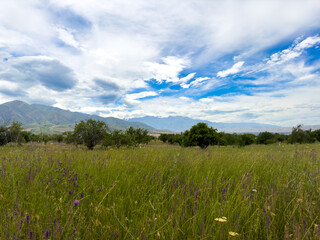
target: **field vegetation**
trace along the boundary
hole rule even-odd
[[[14,145],[9,144],[0,148],[0,239],[316,239],[320,238],[319,220],[320,208],[320,147],[319,143],[309,144],[288,144],[252,145],[241,148],[233,146],[213,146],[204,150],[197,147],[183,148],[177,145],[167,145],[156,140],[141,148],[123,147],[118,149],[97,147],[92,151],[84,147],[58,143]]]

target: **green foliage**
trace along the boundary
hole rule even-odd
[[[94,119],[89,119],[85,121],[82,121],[79,123],[75,125],[74,134],[74,139],[77,144],[84,144],[88,147],[87,148],[91,150],[98,144],[102,141],[105,135],[109,130],[109,129],[105,122],[93,120]]]
[[[9,141],[9,131],[8,127],[4,126],[0,126],[0,146],[2,146],[8,143]]]
[[[167,142],[171,144],[176,144],[183,145],[183,141],[185,140],[185,134],[161,134],[158,139],[164,142],[164,143]]]
[[[255,144],[255,138],[256,138],[254,134],[250,134],[246,133],[248,134],[242,134],[237,136],[237,144],[241,147],[253,144],[254,142]]]
[[[117,146],[115,147],[119,148],[124,145],[127,145],[128,141],[128,140],[123,132],[124,131],[118,130],[114,130],[111,135],[111,139],[112,145],[110,146]],[[108,142],[110,139],[108,136],[107,138]]]
[[[320,141],[320,129],[319,129],[317,130],[316,130],[311,133],[311,137],[312,137],[318,141],[319,143]]]
[[[14,121],[13,121],[9,128],[9,134],[10,140],[11,142],[15,142],[21,145],[23,141],[22,132],[22,124],[18,122]]]
[[[157,138],[160,140],[165,143],[166,142],[168,141],[169,135],[170,134],[166,134],[162,133],[163,134],[159,134],[161,135]]]
[[[75,137],[73,133],[74,132],[65,132],[61,135],[63,135],[64,142],[68,144],[75,143],[76,141],[75,142]]]
[[[51,140],[54,141],[58,142],[59,143],[63,142],[64,138],[63,134],[55,134],[51,136]]]
[[[275,143],[276,141],[275,134],[274,134],[270,132],[264,131],[266,132],[261,132],[257,137],[256,142],[257,140],[257,144],[268,144]]]
[[[145,144],[149,143],[152,139],[152,137],[148,135],[148,131],[140,128],[136,129],[131,126],[130,128],[126,130],[125,134],[127,139],[127,144],[130,146],[137,146],[140,144]]]
[[[110,134],[106,134],[103,141],[103,145],[106,146],[114,146],[118,148],[122,146],[127,146],[136,147],[141,144],[145,144],[149,143],[152,139],[152,137],[148,135],[148,131],[143,129],[137,128],[139,129],[133,129],[135,128],[131,127],[124,132],[120,130],[115,130]]]
[[[206,148],[210,145],[214,145],[218,143],[218,135],[216,129],[211,128],[213,127],[207,127],[209,126],[205,123],[198,123],[191,128],[190,131],[186,131],[184,135],[185,135],[185,139],[184,146],[198,146],[202,148]]]
[[[235,133],[232,134],[228,133],[224,133],[223,136],[226,140],[228,145],[236,145],[237,143],[237,136],[239,136]]]
[[[299,144],[306,143],[311,143],[315,142],[315,138],[312,136],[312,132],[310,128],[310,130],[303,130],[301,125],[296,126],[298,127],[293,127],[292,130],[291,134],[288,139],[288,142],[292,144],[295,143],[301,143]]]

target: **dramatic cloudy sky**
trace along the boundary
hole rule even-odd
[[[0,2],[0,103],[17,99],[32,103],[41,103],[75,111],[123,118],[138,117],[147,115],[162,116],[176,115],[221,122],[257,122],[291,126],[299,123],[308,124],[320,124],[320,0],[314,0],[182,0],[80,0],[9,0]]]

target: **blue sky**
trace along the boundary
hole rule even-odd
[[[149,116],[182,116],[218,122],[255,122],[291,126],[299,124],[320,124],[320,2],[316,0],[277,0],[245,1],[229,0],[169,0],[158,1],[152,0],[111,0],[107,1],[99,0],[12,0],[0,2],[0,103],[18,99],[31,103],[40,103],[76,111],[122,118]]]

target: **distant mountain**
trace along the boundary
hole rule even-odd
[[[232,133],[235,132],[239,133],[243,132],[247,132],[254,133],[266,131],[275,132],[291,132],[292,127],[282,127],[274,125],[259,123],[228,123],[214,122],[196,119],[192,119],[187,117],[175,116],[170,116],[165,118],[146,116],[147,117],[135,118],[129,119],[129,121],[137,122],[136,121],[144,123],[153,127],[157,129],[164,129],[175,132],[182,132],[189,129],[194,125],[200,122],[204,122],[220,131]],[[308,128],[316,129],[320,129],[320,126],[313,125],[315,126],[308,126]]]
[[[106,118],[95,115],[91,115],[77,112],[72,112],[67,110],[63,110],[58,108],[37,104],[28,104],[24,102],[20,101],[12,101],[0,105],[0,120],[4,121],[18,121],[22,123],[24,128],[33,132],[56,133],[73,130],[75,124],[83,120],[92,119],[106,122],[110,129],[118,129],[123,130],[128,128],[131,126],[135,128],[143,128],[153,132],[154,128],[146,124],[132,121],[128,121],[112,117],[108,117]]]

